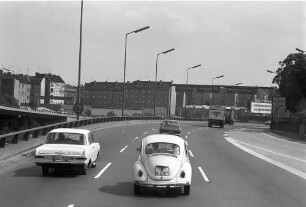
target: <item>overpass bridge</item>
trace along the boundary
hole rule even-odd
[[[9,133],[7,132],[23,129],[33,128],[34,127],[41,126],[63,122],[67,121],[68,116],[64,114],[53,113],[30,110],[29,110],[17,108],[5,106],[0,106],[0,134]]]

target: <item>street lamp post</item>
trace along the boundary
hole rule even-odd
[[[186,89],[184,92],[184,96],[183,100],[184,104],[183,102],[184,109],[184,113],[185,115],[184,115],[186,119],[186,108],[187,103],[186,99],[187,101]],[[186,72],[187,70],[186,84],[187,86],[188,82],[188,74],[189,70],[196,68],[201,66],[201,64],[199,64],[194,66],[193,66],[189,68],[187,68]]]
[[[78,78],[77,95],[77,103],[79,106],[80,102],[80,87],[81,71],[81,60],[82,44],[82,25],[83,9],[83,0],[81,2],[81,10],[80,27],[80,37],[79,54],[79,61],[78,74]],[[77,120],[79,120],[79,113],[77,113]]]
[[[188,84],[188,74],[189,70],[196,68],[201,66],[201,64],[198,64],[198,65],[191,67],[187,69],[187,75],[186,84]]]
[[[213,91],[214,87],[213,82],[214,79],[218,79],[223,77],[226,75],[222,75],[220,76],[219,76],[212,78],[212,104],[214,104],[214,99],[213,95],[214,89]]]
[[[158,69],[157,71],[158,67],[158,59],[159,55],[164,54],[171,52],[175,50],[175,48],[173,48],[168,50],[167,50],[163,52],[157,54],[156,59],[156,64],[155,79],[155,83],[157,83],[157,75]],[[157,91],[155,86],[154,93],[154,116],[156,116],[156,97],[157,93],[156,95]]]
[[[306,51],[302,50],[298,48],[296,48],[297,51],[301,53],[305,53]]]
[[[123,89],[122,104],[122,116],[124,116],[125,99],[125,86],[126,70],[126,59],[127,43],[127,38],[129,34],[133,33],[137,33],[150,28],[149,26],[145,26],[147,27],[143,27],[139,29],[135,30],[131,32],[126,33],[125,38],[125,46],[124,61],[124,74]]]

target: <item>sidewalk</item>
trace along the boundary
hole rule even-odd
[[[250,152],[256,152],[253,154],[259,154],[261,158],[263,156],[275,162],[272,164],[279,163],[279,167],[283,166],[289,171],[291,169],[306,179],[306,140],[297,139],[298,135],[267,129],[255,129],[237,128],[229,131],[228,135],[230,139],[241,146],[248,150],[244,150]]]

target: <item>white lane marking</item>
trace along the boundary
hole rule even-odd
[[[189,132],[186,134],[189,135],[191,133]]]
[[[226,133],[224,133],[224,137],[228,137],[228,134]]]
[[[304,162],[306,163],[306,160],[301,159],[287,155],[276,152],[263,148],[259,147],[249,144],[239,141],[233,139],[234,141],[239,143],[242,144],[249,146],[265,151],[279,155],[285,157],[299,161]]]
[[[68,207],[74,207],[75,205],[76,204],[72,204],[68,205]]]
[[[136,140],[140,137],[135,137],[134,140]]]
[[[226,137],[225,139],[232,144],[240,149],[245,151],[250,154],[259,158],[274,165],[284,169],[285,170],[294,174],[306,180],[306,173],[303,172],[299,170],[293,168],[281,163],[271,159],[265,156],[255,152],[243,146],[233,139],[229,137]]]
[[[192,131],[195,132],[197,130],[193,129]]]
[[[185,138],[186,139],[189,137],[186,135]]]
[[[153,131],[156,131],[158,129],[152,128]]]
[[[143,135],[147,134],[149,132],[144,132]]]
[[[120,154],[121,153],[129,146],[126,146],[120,150]]]
[[[192,154],[191,150],[189,150],[189,153],[191,157],[194,157],[193,152]]]
[[[106,170],[112,163],[108,163],[95,177],[93,178],[99,178]]]
[[[208,178],[201,167],[198,167],[199,170],[203,177],[206,182],[209,182],[209,179]]]

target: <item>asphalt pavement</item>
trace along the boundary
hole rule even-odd
[[[82,175],[69,171],[54,171],[47,177],[42,177],[41,168],[33,164],[33,156],[30,155],[0,167],[0,206],[20,207],[57,206],[73,207],[90,206],[178,206],[237,207],[280,207],[298,207],[306,206],[305,196],[306,188],[306,182],[304,178],[266,160],[262,157],[273,158],[266,153],[277,153],[296,158],[286,160],[294,160],[294,162],[303,162],[298,159],[304,160],[302,156],[304,143],[296,142],[278,138],[266,133],[267,128],[262,125],[246,124],[237,124],[233,126],[227,126],[223,129],[217,128],[208,128],[206,122],[182,122],[182,137],[188,141],[190,157],[193,173],[190,196],[183,196],[178,189],[169,191],[162,189],[142,189],[140,195],[134,195],[133,188],[132,166],[138,156],[136,149],[140,144],[140,140],[147,135],[157,133],[159,124],[155,123],[122,123],[115,126],[106,127],[102,125],[86,126],[94,131],[95,137],[102,147],[101,155],[97,163],[97,168],[90,168],[87,175]],[[258,154],[264,157],[255,156]]]

